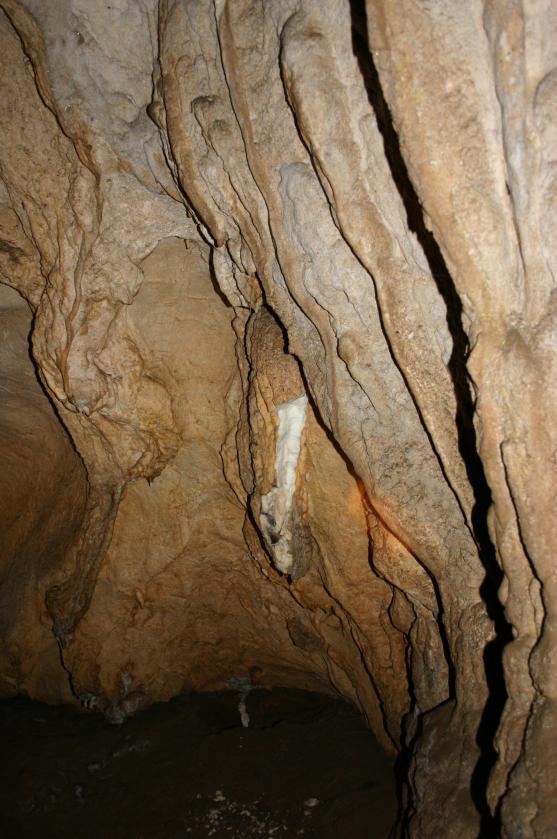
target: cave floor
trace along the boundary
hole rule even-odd
[[[251,690],[246,699],[249,727],[241,727],[238,692],[194,695],[159,704],[120,725],[109,724],[100,714],[81,713],[70,707],[52,707],[22,699],[0,702],[0,835],[5,839],[34,837],[64,839],[142,839],[183,837],[187,839],[242,839],[296,837],[315,839],[382,839],[387,836],[396,814],[396,799],[392,761],[379,748],[358,713],[341,701],[299,690]]]

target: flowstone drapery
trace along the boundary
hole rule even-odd
[[[399,751],[406,781],[402,828],[415,837],[495,835],[549,838],[555,823],[556,779],[547,740],[557,736],[555,526],[556,396],[555,275],[556,6],[546,2],[295,0],[114,0],[110,4],[87,0],[0,0],[0,315],[5,326],[0,375],[8,399],[0,409],[3,495],[0,692],[98,707],[117,718],[188,689],[211,689],[237,678],[341,693],[361,709],[384,748]],[[295,423],[295,468],[281,474],[287,405],[304,405],[304,422]],[[34,476],[28,461],[37,462],[36,492],[24,495]]]

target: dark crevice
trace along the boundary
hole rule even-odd
[[[214,265],[214,252],[215,248],[211,246],[210,250],[208,263],[210,280],[214,291],[228,309],[234,309],[230,301],[219,285]]]
[[[393,837],[406,837],[409,832],[409,827],[416,810],[413,788],[410,778],[413,756],[422,733],[423,715],[417,713],[417,704],[413,695],[410,709],[403,721],[402,728],[402,748],[395,762],[395,776],[397,784],[397,794],[399,806],[399,816],[393,832]]]
[[[73,697],[79,701],[79,695],[75,688],[73,674],[66,664],[64,657],[64,649],[62,644],[59,639],[55,639],[57,640],[57,646],[60,664],[63,670],[66,674],[68,679],[68,683],[70,691]]]
[[[426,257],[437,288],[446,306],[448,328],[452,338],[453,348],[448,367],[452,378],[457,407],[456,420],[459,448],[475,498],[472,514],[472,528],[485,574],[480,593],[495,629],[496,636],[484,649],[484,666],[489,694],[477,734],[477,743],[481,753],[471,781],[471,795],[480,813],[482,835],[498,835],[500,817],[491,815],[486,796],[487,781],[497,758],[494,739],[507,697],[502,659],[503,648],[513,637],[497,594],[503,575],[496,558],[495,550],[488,531],[487,516],[491,503],[491,495],[477,448],[473,422],[474,408],[466,367],[470,346],[462,322],[462,304],[435,238],[425,225],[422,207],[412,184],[401,152],[398,138],[368,45],[366,12],[364,0],[351,0],[353,52],[358,62],[371,106],[375,114],[392,176],[404,204],[409,228],[416,236]]]

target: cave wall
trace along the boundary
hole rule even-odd
[[[79,702],[119,718],[184,690],[216,688],[237,678],[338,692],[360,706],[381,743],[400,752],[406,774],[404,829],[414,836],[447,835],[446,811],[454,813],[451,836],[475,836],[480,826],[510,837],[551,835],[556,776],[543,744],[555,734],[555,423],[554,206],[555,12],[548,3],[307,0],[172,0],[100,3],[0,0],[0,280],[18,291],[19,365],[12,380],[33,388],[39,411],[30,459],[43,456],[38,430],[57,447],[50,460],[51,507],[37,481],[37,505],[12,459],[17,423],[8,424],[3,493],[29,502],[13,508],[2,567],[2,619],[7,637],[19,639],[3,664],[2,693]]]
[[[0,525],[2,536],[0,544],[0,695],[16,694],[23,684],[33,694],[51,702],[72,700],[67,679],[60,679],[60,658],[52,633],[52,623],[45,604],[45,595],[63,557],[81,525],[86,494],[86,473],[77,454],[42,390],[29,354],[28,339],[31,327],[30,305],[13,289],[0,284],[0,476]]]

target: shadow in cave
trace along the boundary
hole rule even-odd
[[[107,839],[288,839],[301,835],[306,839],[366,839],[370,836],[387,839],[396,808],[390,761],[374,740],[362,717],[347,703],[325,695],[284,688],[258,688],[183,696],[155,705],[120,725],[111,724],[98,713],[84,713],[68,706],[49,706],[23,699],[0,702],[0,734],[4,759],[0,764],[0,833],[8,839],[54,838]]]
[[[368,44],[367,35],[367,18],[364,0],[351,0],[353,52],[358,62],[368,97],[384,141],[384,147],[391,173],[405,207],[409,227],[418,239],[427,259],[433,277],[446,306],[448,327],[453,341],[453,349],[448,365],[452,378],[457,406],[456,422],[460,452],[476,499],[472,513],[472,527],[485,573],[480,593],[495,629],[496,636],[484,649],[484,666],[489,694],[477,734],[480,756],[471,780],[471,795],[480,814],[482,836],[499,835],[499,813],[492,816],[487,802],[486,791],[489,776],[497,758],[494,739],[507,697],[502,658],[503,648],[513,637],[497,593],[503,576],[496,559],[495,550],[488,531],[487,515],[491,502],[491,495],[477,448],[473,422],[474,406],[467,375],[466,363],[469,352],[469,342],[462,324],[462,304],[435,238],[425,225],[421,204],[412,184],[400,150],[400,146]],[[410,755],[402,755],[399,771],[406,777]]]

